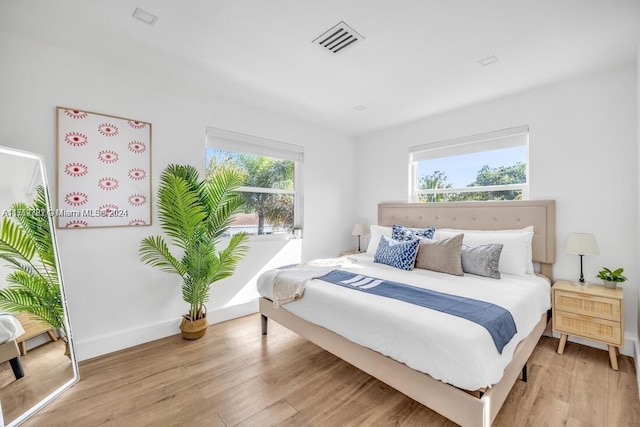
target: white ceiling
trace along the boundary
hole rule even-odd
[[[2,0],[0,7],[0,29],[87,55],[99,57],[181,80],[196,88],[353,135],[358,135],[596,70],[635,61],[640,37],[640,0],[293,0],[106,0]],[[334,56],[310,42],[340,21],[344,21],[366,38]],[[160,17],[152,27],[130,17],[137,6]],[[478,61],[494,54],[500,62],[484,67]],[[353,107],[366,106],[361,112]]]

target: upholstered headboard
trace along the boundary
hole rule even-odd
[[[555,200],[529,200],[525,201],[458,202],[444,203],[382,203],[378,205],[378,224],[382,226],[389,226],[396,224],[412,227],[426,227],[489,230],[512,229],[520,229],[530,225],[534,225],[534,233],[532,246],[533,254],[533,261],[541,263],[543,274],[551,279],[551,267],[555,260],[556,249],[555,222]]]

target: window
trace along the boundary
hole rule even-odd
[[[437,202],[491,200],[521,200],[528,199],[528,125],[474,136],[411,147],[409,151],[411,190],[411,199],[415,202]]]
[[[244,181],[239,190],[245,200],[244,211],[236,216],[228,232],[229,236],[243,231],[251,235],[280,234],[291,233],[294,227],[300,225],[297,218],[301,218],[301,197],[299,187],[303,157],[303,147],[285,143],[208,127],[207,132],[206,165],[208,175],[213,174],[222,169],[233,169],[241,174]]]

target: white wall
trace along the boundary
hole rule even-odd
[[[638,146],[640,147],[640,43],[639,45],[636,64],[637,70],[637,84],[636,88],[637,110],[637,130]],[[640,292],[638,292],[638,326],[636,338],[636,348],[635,355],[637,379],[639,394],[640,397]],[[638,167],[640,170],[640,148],[638,149]],[[638,185],[639,203],[640,205],[640,175],[639,178]],[[638,238],[640,243],[640,225],[639,226]],[[639,252],[638,257],[639,265],[640,263],[640,254]],[[640,215],[638,215],[638,222],[640,223]]]
[[[210,321],[218,321],[256,310],[255,276],[266,267],[309,258],[332,256],[355,245],[355,240],[350,234],[355,208],[355,144],[350,138],[300,122],[238,104],[181,84],[179,79],[188,80],[188,76],[178,76],[173,80],[112,64],[107,60],[81,56],[0,32],[0,94],[0,144],[40,153],[45,156],[54,201],[56,161],[55,106],[64,106],[151,122],[153,127],[152,157],[153,169],[153,190],[155,194],[160,173],[168,163],[190,163],[204,170],[205,156],[205,128],[211,126],[305,146],[304,183],[304,241],[271,241],[254,243],[248,257],[241,263],[235,276],[214,286],[209,305]],[[73,330],[80,360],[178,332],[178,320],[187,309],[181,298],[178,278],[142,265],[138,260],[138,244],[143,237],[161,232],[155,224],[151,227],[72,230],[58,230],[58,238]]]
[[[358,144],[362,170],[358,180],[359,208],[357,217],[370,223],[376,223],[376,204],[382,201],[408,201],[408,147],[522,125],[530,125],[530,195],[532,199],[555,199],[557,203],[557,261],[554,268],[554,277],[574,279],[579,273],[579,257],[563,253],[566,235],[571,232],[595,233],[601,256],[584,257],[585,278],[596,281],[595,275],[602,266],[614,267],[623,266],[630,281],[624,285],[625,303],[625,328],[628,341],[625,352],[632,355],[631,342],[637,340],[638,320],[638,286],[640,279],[638,268],[638,160],[636,87],[638,79],[634,63],[572,80],[428,118],[359,138]]]

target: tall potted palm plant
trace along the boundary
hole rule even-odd
[[[0,290],[0,308],[13,313],[27,312],[36,319],[49,325],[60,333],[66,343],[67,337],[59,279],[49,218],[49,210],[44,186],[39,186],[36,190],[36,197],[30,205],[20,202],[12,205],[8,215],[4,216],[0,225],[0,259],[4,260],[13,271],[6,277],[8,287]]]
[[[219,248],[224,233],[231,224],[234,215],[239,212],[243,200],[236,191],[242,183],[242,177],[232,170],[222,170],[201,181],[197,171],[193,166],[172,164],[167,167],[161,175],[158,193],[158,206],[160,226],[169,239],[170,244],[180,251],[181,256],[173,255],[163,236],[150,236],[142,240],[139,249],[140,259],[144,263],[170,273],[178,274],[182,279],[182,298],[190,306],[189,311],[183,318],[180,327],[184,339],[198,339],[205,335],[208,326],[205,304],[208,300],[211,284],[233,274],[238,263],[248,250],[246,233],[233,234],[224,250]]]

